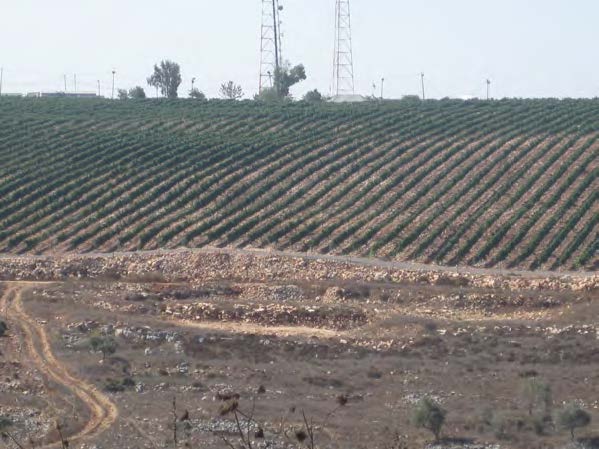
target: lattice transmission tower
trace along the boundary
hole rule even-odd
[[[350,0],[336,0],[335,21],[335,40],[334,53],[333,76],[332,95],[352,95],[355,93],[354,86],[354,74],[351,25]]]
[[[259,88],[259,93],[265,89],[273,86],[274,75],[282,63],[282,51],[281,26],[280,13],[283,8],[280,4],[279,0],[262,0],[261,50]]]

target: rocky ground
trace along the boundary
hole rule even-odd
[[[291,448],[309,447],[309,441],[300,441],[307,423],[313,422],[317,448],[471,448],[566,448],[570,438],[549,420],[539,425],[539,414],[553,416],[565,403],[576,402],[590,412],[597,422],[578,432],[579,447],[591,447],[599,418],[599,321],[599,293],[594,276],[543,277],[416,271],[319,260],[215,253],[177,253],[171,261],[163,255],[123,255],[114,260],[105,256],[82,257],[0,260],[0,272],[5,279],[31,279],[33,284],[5,282],[2,315],[9,324],[8,336],[0,339],[0,415],[12,417],[11,435],[26,444],[30,437],[36,445],[57,441],[57,421],[66,434],[86,433],[70,447],[123,448],[174,448],[175,427],[179,447],[238,447],[240,440],[235,410],[242,430],[249,433],[252,447]],[[415,404],[424,396],[433,398],[448,411],[443,443],[431,444],[431,435],[409,421]],[[79,381],[93,385],[119,411],[113,422],[92,409],[77,389]],[[36,362],[45,335],[54,359],[76,380],[74,386],[50,377]],[[551,404],[531,406],[523,390],[533,379],[551,386]],[[18,294],[37,334],[32,343],[12,311]],[[104,355],[91,344],[97,338],[116,342],[115,350]],[[98,427],[86,431],[86,421],[98,418]]]

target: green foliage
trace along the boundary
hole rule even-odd
[[[4,432],[6,430],[12,426],[13,426],[13,422],[10,418],[10,417],[3,415],[4,416],[0,416],[0,433]]]
[[[254,95],[254,100],[267,103],[278,103],[289,102],[289,97],[281,97],[276,91],[274,87],[269,88],[265,88],[258,94]]]
[[[425,397],[416,404],[412,417],[413,424],[418,428],[423,428],[434,434],[435,441],[439,441],[441,431],[446,419],[446,411],[432,399]]]
[[[236,84],[232,81],[227,82],[222,84],[220,90],[220,94],[223,99],[232,100],[237,100],[242,99],[244,95],[243,90],[241,86]]]
[[[107,251],[218,244],[282,247],[376,257],[402,258],[448,265],[515,263],[523,269],[538,263],[543,267],[590,268],[597,262],[599,213],[594,210],[599,196],[596,186],[599,170],[594,165],[598,134],[587,132],[599,127],[599,101],[511,100],[467,103],[460,101],[390,101],[374,104],[311,104],[282,100],[269,90],[275,100],[266,107],[263,102],[210,100],[199,105],[197,101],[131,101],[48,99],[3,99],[0,109],[0,126],[6,147],[11,149],[0,165],[0,250],[6,253],[47,251],[58,246],[73,251]]]
[[[321,103],[324,99],[322,95],[319,91],[315,89],[315,90],[307,92],[303,97],[303,101],[310,103]]]
[[[125,377],[124,379],[120,380],[109,378],[104,382],[104,389],[109,392],[117,393],[118,392],[122,392],[128,389],[135,387],[136,383],[133,379],[129,377]]]
[[[307,78],[304,66],[301,64],[293,67],[286,65],[279,67],[274,74],[274,84],[273,86],[274,90],[279,97],[288,97],[290,94],[290,88]]]
[[[130,89],[128,95],[130,99],[138,100],[146,98],[146,94],[143,88],[139,86],[133,87],[135,88]]]
[[[558,414],[557,421],[561,428],[570,432],[572,440],[575,438],[575,431],[576,429],[588,426],[591,422],[591,415],[579,406],[575,404],[570,404],[563,408]]]
[[[107,355],[115,354],[117,348],[117,344],[114,338],[110,337],[100,336],[93,336],[90,340],[89,344],[92,351],[97,352],[101,352],[103,361],[105,360]]]
[[[206,101],[206,97],[204,93],[202,92],[197,88],[194,88],[190,91],[189,96],[190,98],[202,101]]]
[[[418,103],[422,101],[421,97],[417,95],[406,95],[402,97],[402,101],[416,103]]]
[[[126,100],[130,97],[128,97],[128,92],[124,89],[118,89],[117,95],[119,100]]]
[[[552,390],[550,385],[545,383],[536,377],[533,377],[525,380],[522,386],[522,396],[526,404],[529,416],[532,416],[537,409],[541,408],[542,416],[549,416],[551,413],[551,409],[553,401],[552,396]]]
[[[163,96],[170,99],[178,98],[178,89],[182,81],[180,67],[178,64],[168,60],[163,60],[160,64],[155,65],[153,74],[147,79],[148,84],[153,87],[159,88]]]

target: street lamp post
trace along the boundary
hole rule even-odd
[[[115,80],[116,70],[112,70],[112,90],[111,99],[114,99],[115,84]]]

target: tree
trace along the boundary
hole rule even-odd
[[[590,414],[575,404],[570,404],[560,411],[558,417],[558,424],[564,429],[570,431],[572,440],[575,438],[575,429],[585,427],[589,425],[591,421],[591,417]]]
[[[426,429],[433,433],[436,442],[439,442],[441,430],[444,424],[446,415],[446,411],[439,406],[436,402],[426,396],[418,402],[413,414],[413,422],[416,427]]]
[[[197,88],[193,88],[190,92],[189,94],[190,98],[197,99],[205,102],[206,98],[205,94],[198,89]]]
[[[174,99],[178,97],[178,89],[182,81],[180,70],[180,66],[178,64],[168,60],[163,60],[159,65],[154,65],[154,72],[147,80],[148,84],[153,87],[159,88],[163,96],[164,96],[170,99]]]
[[[8,329],[8,327],[4,321],[0,321],[0,337],[3,337]]]
[[[127,100],[128,98],[128,92],[124,89],[118,89],[118,98],[121,100]]]
[[[315,90],[307,92],[303,97],[303,101],[310,103],[320,103],[323,101],[323,97],[321,93],[317,90],[315,88]]]
[[[137,86],[129,90],[129,98],[134,99],[144,99],[146,98],[146,94],[143,88],[139,86]]]
[[[306,79],[306,74],[304,66],[301,64],[291,68],[287,64],[276,69],[274,75],[274,89],[278,96],[283,97],[288,97],[290,93],[290,88],[296,84]]]
[[[90,339],[90,347],[93,351],[102,353],[102,361],[105,361],[107,355],[113,354],[116,352],[117,346],[116,341],[110,337],[95,336]]]
[[[220,94],[223,99],[236,100],[241,99],[244,95],[243,90],[241,86],[236,84],[232,81],[227,82],[222,84],[220,90]]]

